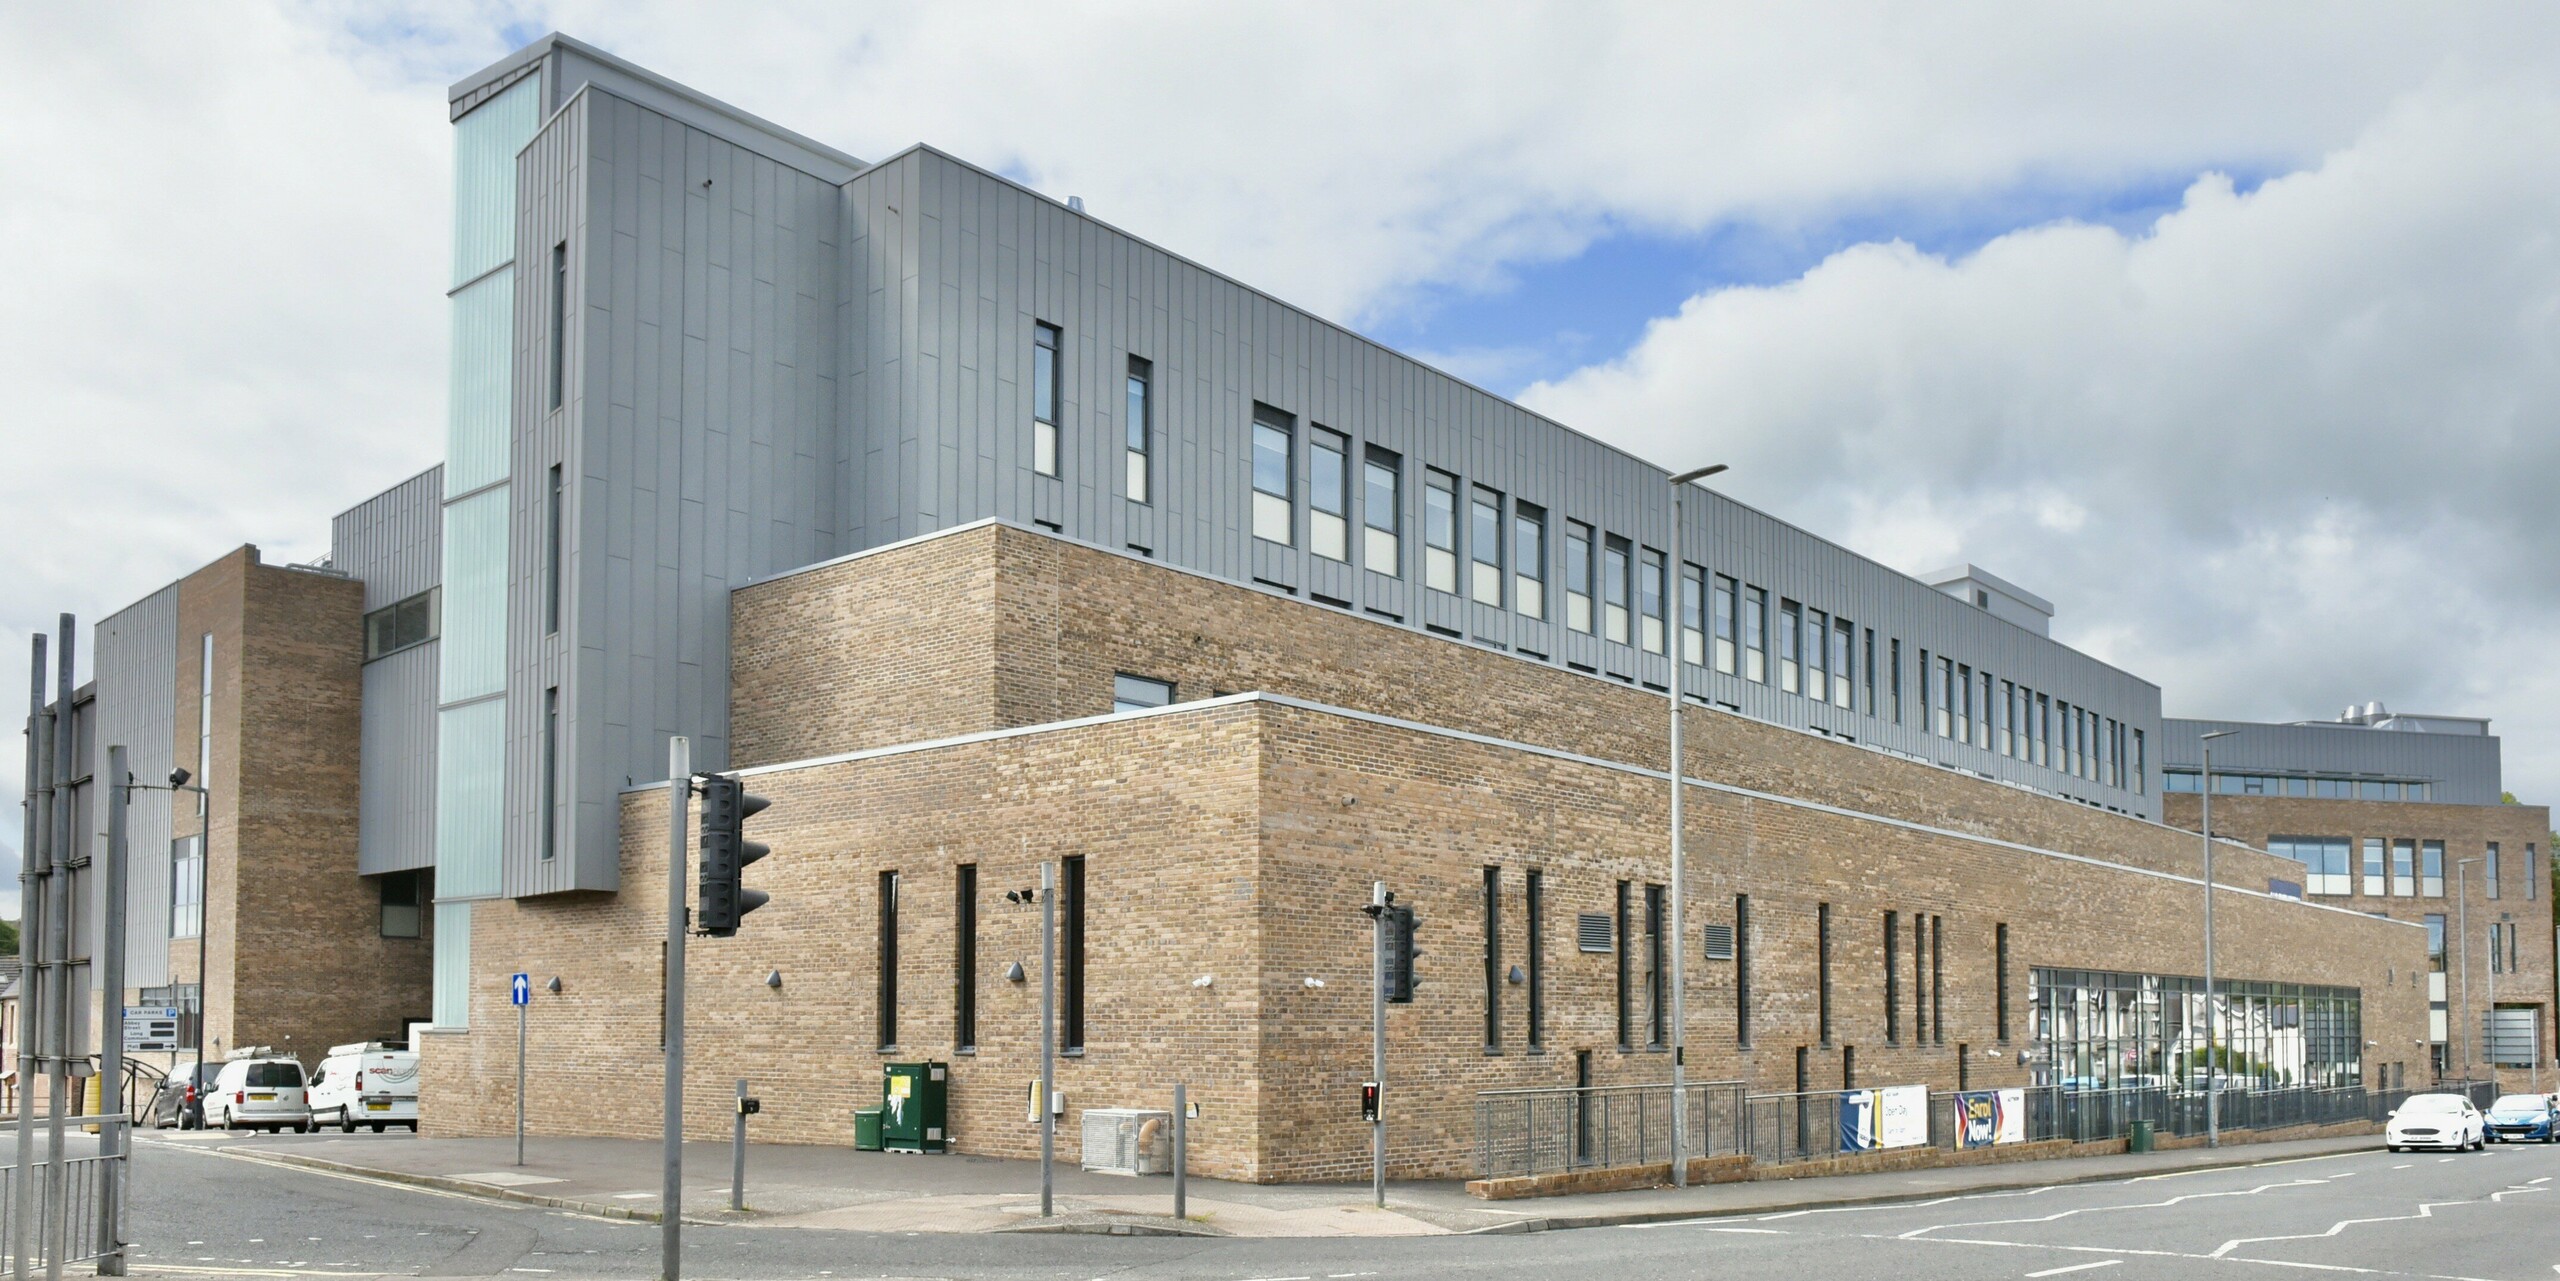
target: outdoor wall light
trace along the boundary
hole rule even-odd
[[[1310,976],[1303,979],[1303,986],[1308,989],[1320,989],[1326,986],[1324,981],[1316,977]]]
[[[1005,975],[1006,981],[1018,984],[1024,982],[1026,977],[1024,968],[1020,961],[1017,960],[1009,964]]]
[[[2021,1067],[2029,1065],[2030,1060],[2030,1055],[2029,1051],[2023,1049],[2018,1052],[2018,1063]]]
[[[563,989],[562,979],[555,975],[550,978],[545,986],[547,991],[552,994],[559,994]]]
[[[783,979],[778,969],[770,971],[764,982],[766,986],[777,991],[783,987]]]
[[[1209,974],[1203,974],[1191,981],[1191,986],[1195,988],[1208,988],[1213,986],[1214,980],[1213,976]]]
[[[1510,967],[1507,978],[1511,985],[1523,985],[1526,981],[1526,976],[1522,967],[1516,964]]]

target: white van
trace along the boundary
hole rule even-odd
[[[315,1125],[336,1124],[342,1131],[352,1132],[361,1124],[368,1124],[377,1134],[391,1125],[403,1125],[414,1133],[418,1126],[417,1055],[376,1041],[333,1046],[312,1076],[309,1103]]]
[[[205,1103],[205,1124],[227,1130],[262,1128],[280,1132],[288,1127],[304,1133],[313,1128],[302,1065],[292,1058],[252,1057],[224,1062]]]

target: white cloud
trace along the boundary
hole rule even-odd
[[[2550,481],[2560,464],[2560,168],[2560,97],[2545,82],[2416,88],[2317,165],[2241,195],[2216,176],[2195,182],[2181,207],[2138,236],[2069,223],[2016,231],[1955,262],[1890,244],[1857,246],[1780,287],[1723,290],[1693,298],[1621,359],[1530,390],[1532,406],[1657,458],[1732,461],[1727,489],[1916,572],[1961,555],[2057,601],[2057,633],[2161,684],[2171,714],[2314,718],[2369,698],[2405,709],[2492,715],[2505,735],[2510,784],[2536,798],[2560,797],[2560,676],[2543,657],[2560,609]]]

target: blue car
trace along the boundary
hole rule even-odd
[[[2487,1113],[2486,1136],[2490,1142],[2560,1141],[2560,1114],[2555,1114],[2553,1096],[2524,1094],[2504,1096],[2498,1099]]]

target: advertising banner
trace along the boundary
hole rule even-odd
[[[1957,1147],[1968,1148],[2023,1142],[2025,1137],[2025,1116],[2024,1093],[2022,1089],[1999,1090],[1958,1093],[1958,1120]]]
[[[1840,1096],[1839,1149],[1844,1153],[1923,1145],[1928,1141],[1927,1088],[1922,1084],[1875,1089],[1843,1091]]]

